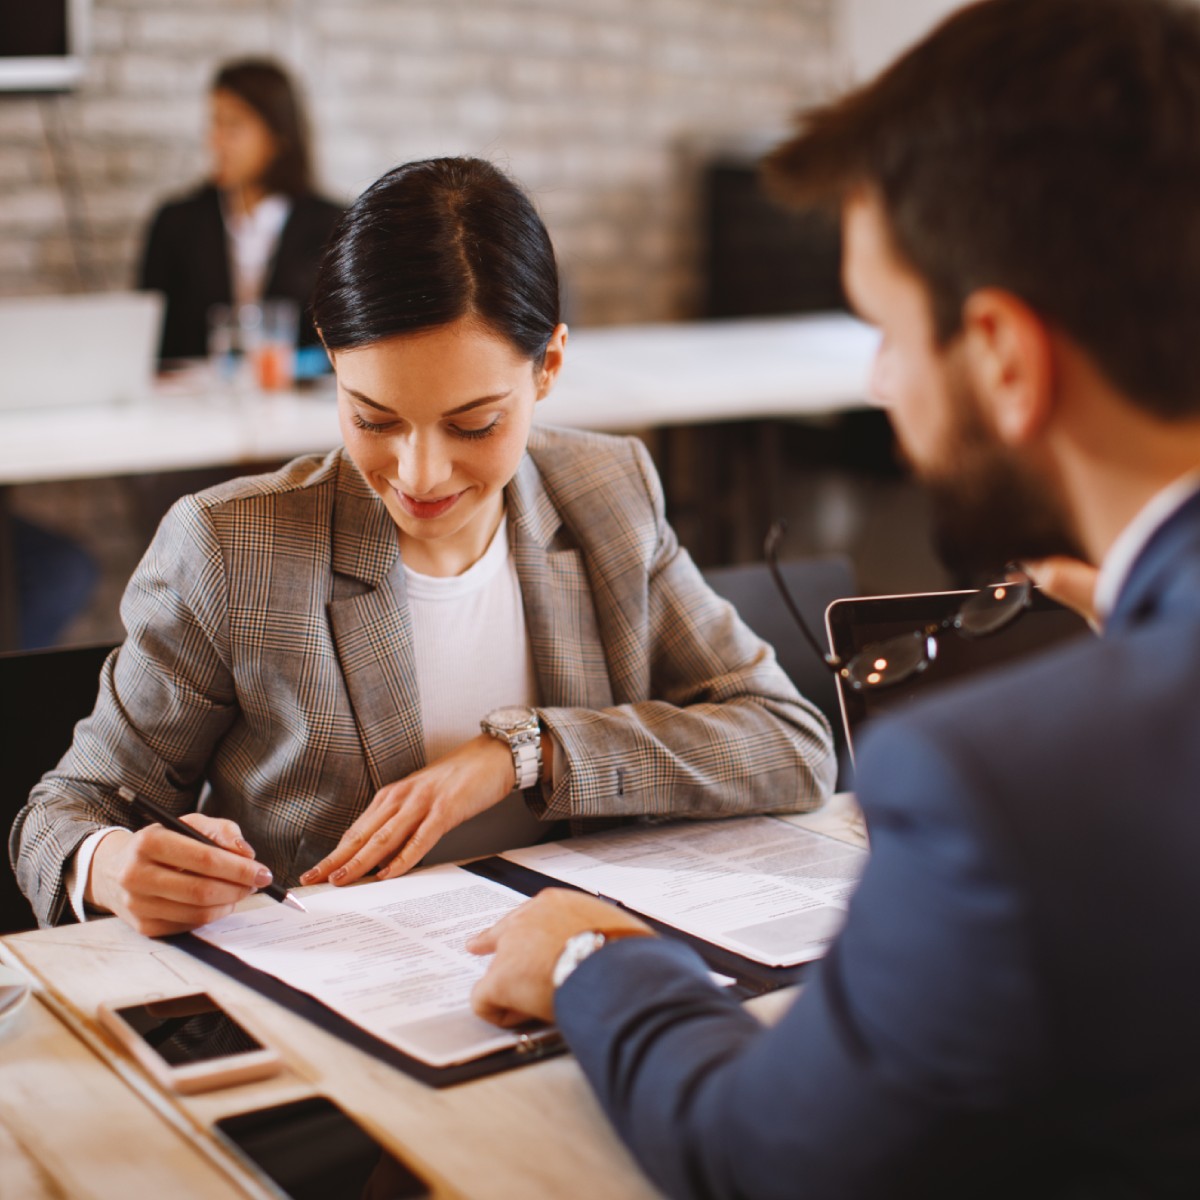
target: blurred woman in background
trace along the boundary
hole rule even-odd
[[[209,141],[212,164],[210,179],[190,195],[162,206],[152,221],[141,263],[138,286],[166,294],[166,308],[160,354],[162,361],[201,357],[207,354],[210,310],[219,304],[233,309],[267,299],[291,299],[300,315],[299,344],[312,345],[317,340],[306,312],[321,253],[342,209],[314,192],[309,134],[299,95],[285,71],[269,59],[247,59],[226,64],[217,71],[212,84]]]

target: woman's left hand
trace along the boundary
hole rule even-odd
[[[482,733],[412,775],[383,787],[344,835],[334,851],[300,877],[305,886],[330,880],[337,885],[354,882],[382,862],[379,877],[397,876],[412,868],[447,832],[501,801],[514,789],[514,769],[511,751],[502,741]]]

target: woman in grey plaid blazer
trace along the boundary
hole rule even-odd
[[[131,581],[121,608],[128,638],[104,665],[97,704],[60,764],[41,781],[13,827],[10,846],[21,885],[44,924],[90,907],[117,913],[146,934],[170,933],[216,919],[267,879],[347,882],[374,868],[396,874],[419,862],[447,834],[512,803],[543,822],[663,816],[710,816],[811,807],[830,790],[836,770],[827,724],[796,692],[768,649],[706,585],[664,519],[662,492],[646,451],[637,440],[532,427],[534,405],[548,394],[564,358],[567,328],[558,321],[558,282],[550,240],[527,198],[495,168],[478,160],[442,159],[399,167],[367,190],[342,219],[319,276],[313,313],[336,369],[344,449],[295,461],[272,475],[233,481],[175,504]],[[487,554],[508,555],[528,681],[512,677],[514,703],[529,702],[541,766],[530,773],[506,742],[482,732],[428,762],[421,690],[444,686],[419,665],[408,575],[459,577]],[[136,833],[120,785],[158,801],[221,843],[211,849],[153,825]],[[475,722],[482,717],[467,687],[460,702]],[[469,656],[476,630],[463,628],[461,654]],[[473,659],[454,668],[468,678]]]

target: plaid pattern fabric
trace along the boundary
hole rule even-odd
[[[423,766],[424,750],[404,580],[394,522],[341,450],[295,461],[272,475],[232,481],[176,503],[128,585],[122,605],[127,640],[104,664],[95,712],[77,727],[71,750],[37,786],[13,827],[11,850],[19,881],[43,924],[59,920],[64,910],[63,867],[85,836],[102,826],[131,823],[115,789],[123,783],[179,814],[197,808],[237,820],[259,856],[286,886],[327,852],[379,788]],[[565,768],[551,798],[529,795],[546,819],[719,814],[809,807],[830,791],[836,770],[828,727],[817,711],[799,698],[769,651],[708,588],[665,522],[661,489],[645,449],[634,439],[535,428],[519,471],[507,490],[510,533],[539,683],[542,717],[566,752]]]

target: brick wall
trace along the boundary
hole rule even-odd
[[[699,165],[716,145],[777,137],[792,109],[828,91],[833,77],[835,0],[190,0],[93,0],[93,45],[84,84],[73,93],[42,98],[0,93],[0,295],[126,286],[132,280],[142,230],[157,201],[203,176],[204,92],[214,66],[224,58],[249,53],[274,53],[293,68],[308,94],[323,185],[331,195],[346,200],[396,162],[436,154],[477,153],[501,163],[531,190],[549,225],[563,262],[570,318],[584,324],[663,319],[691,314],[697,301],[697,184]]]

